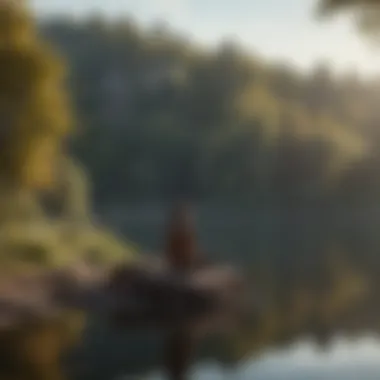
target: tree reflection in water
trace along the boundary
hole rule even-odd
[[[365,226],[353,224],[344,228],[334,229],[330,226],[311,226],[298,229],[295,224],[273,229],[270,240],[265,243],[256,239],[257,247],[268,247],[264,255],[257,249],[253,257],[246,257],[251,271],[250,283],[254,308],[249,317],[239,323],[238,328],[222,336],[217,334],[204,341],[195,354],[194,362],[199,360],[216,359],[228,366],[237,365],[246,358],[257,356],[272,347],[285,347],[293,342],[309,337],[319,344],[322,350],[326,349],[336,335],[359,337],[364,334],[378,335],[380,324],[380,307],[378,299],[380,258],[378,234],[369,233]],[[162,367],[165,332],[147,330],[133,331],[114,330],[97,319],[91,318],[86,325],[83,335],[76,333],[78,345],[72,349],[64,367],[68,377],[74,379],[105,380],[124,374],[145,373],[152,369]],[[2,368],[8,367],[26,350],[37,353],[33,358],[36,362],[46,360],[44,352],[52,356],[55,352],[52,347],[62,346],[69,347],[62,338],[68,335],[62,324],[58,322],[54,328],[47,329],[45,335],[30,341],[26,346],[19,345],[22,337],[32,336],[27,332],[3,335],[0,347]],[[51,366],[47,372],[51,378],[58,378],[63,374]],[[215,320],[208,316],[206,327],[215,325]],[[238,265],[245,258],[233,256]],[[30,368],[27,376],[32,379]],[[239,242],[239,235],[233,240]],[[18,378],[29,379],[26,375]]]

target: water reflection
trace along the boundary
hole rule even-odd
[[[372,380],[379,379],[380,369],[380,342],[369,336],[354,341],[343,338],[335,338],[331,348],[327,351],[321,351],[319,347],[310,341],[303,341],[293,344],[289,348],[281,350],[271,350],[253,359],[247,361],[234,369],[226,369],[214,362],[198,365],[192,369],[193,378],[199,380],[223,380],[227,379],[252,380],[339,380]],[[152,373],[143,379],[150,380],[165,380],[164,374]]]
[[[199,228],[203,246],[207,247],[209,255],[218,260],[232,261],[246,271],[251,280],[253,298],[257,307],[249,320],[236,335],[210,346],[202,351],[202,357],[212,357],[227,365],[239,364],[248,357],[256,357],[267,351],[269,347],[287,347],[295,341],[301,341],[308,335],[322,350],[331,347],[333,337],[339,334],[349,337],[361,336],[367,332],[378,333],[380,326],[380,305],[378,299],[378,291],[380,287],[380,236],[377,232],[380,225],[380,219],[364,210],[357,212],[351,210],[332,215],[326,212],[319,213],[306,210],[296,212],[278,211],[270,213],[257,211],[230,209],[217,212],[203,207],[199,213]],[[126,220],[122,223],[128,235],[154,249],[160,248],[158,236],[160,221],[147,218],[146,222],[138,226]]]
[[[195,367],[195,379],[241,379],[284,380],[355,379],[368,380],[380,378],[380,344],[373,338],[380,330],[380,305],[378,297],[380,286],[380,220],[359,218],[354,215],[346,215],[338,220],[326,215],[273,215],[269,216],[240,211],[216,216],[204,211],[200,218],[199,229],[203,244],[207,249],[209,257],[218,260],[232,261],[243,269],[250,278],[252,295],[256,308],[250,317],[234,334],[207,342],[199,350],[198,362],[219,363],[212,366]],[[117,331],[94,320],[90,319],[78,345],[64,366],[68,379],[83,380],[112,380],[124,375],[133,376],[162,368],[163,334],[136,333],[129,331]],[[122,226],[126,234],[148,249],[160,250],[163,227],[162,221],[149,218],[145,220],[118,220],[117,225]],[[338,335],[348,338],[361,337],[365,334],[373,337],[356,341],[338,340],[334,338]],[[33,349],[43,349],[42,345],[38,343]],[[269,351],[271,347],[284,351]]]

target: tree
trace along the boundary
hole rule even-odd
[[[349,13],[354,14],[357,23],[361,31],[373,36],[380,37],[380,1],[376,0],[321,0],[318,4],[318,13],[323,16],[330,15],[334,15],[338,13]]]
[[[40,40],[36,27],[23,2],[10,1],[2,4],[0,11],[0,86],[1,144],[0,171],[1,177],[7,184],[18,188],[45,189],[53,184],[55,164],[64,153],[62,148],[65,137],[72,127],[72,122],[70,110],[66,93],[63,89],[64,69],[60,59],[45,43]]]
[[[222,44],[214,50],[203,49],[170,32],[161,33],[158,38],[132,21],[119,24],[99,19],[95,22],[57,19],[42,24],[42,32],[67,56],[71,71],[70,82],[78,117],[84,127],[72,146],[94,181],[95,202],[107,208],[109,203],[135,200],[164,200],[178,193],[180,186],[206,200],[225,198],[258,201],[287,192],[298,202],[305,194],[308,200],[335,198],[335,187],[344,190],[339,184],[349,167],[352,178],[360,178],[365,150],[379,151],[378,132],[380,85],[370,84],[355,76],[338,77],[324,63],[317,65],[311,73],[303,73],[287,64],[272,64],[250,55],[234,43]],[[380,158],[373,167],[372,175],[379,168]]]

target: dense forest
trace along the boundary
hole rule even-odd
[[[94,182],[96,199],[106,203],[130,200],[163,200],[183,192],[200,200],[240,200],[246,202],[294,205],[305,204],[325,204],[372,203],[378,199],[379,190],[380,148],[377,124],[379,120],[380,79],[363,80],[355,71],[337,75],[324,63],[316,64],[311,72],[302,72],[284,63],[267,62],[232,41],[225,41],[215,48],[203,49],[162,25],[144,29],[130,19],[111,22],[96,16],[77,21],[63,18],[41,22],[41,31],[57,47],[68,61],[70,69],[69,83],[74,100],[79,127],[72,149],[87,168]]]

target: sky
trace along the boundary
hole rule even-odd
[[[64,13],[80,16],[96,11],[104,14],[108,17],[120,17],[132,15],[142,24],[148,25],[162,19],[174,29],[200,43],[213,45],[226,38],[232,38],[253,52],[265,58],[283,61],[308,69],[318,62],[327,61],[338,71],[356,70],[366,75],[380,74],[380,49],[375,48],[357,34],[352,22],[347,16],[325,21],[317,20],[313,13],[317,0],[32,0],[32,6],[38,15],[45,16]]]

